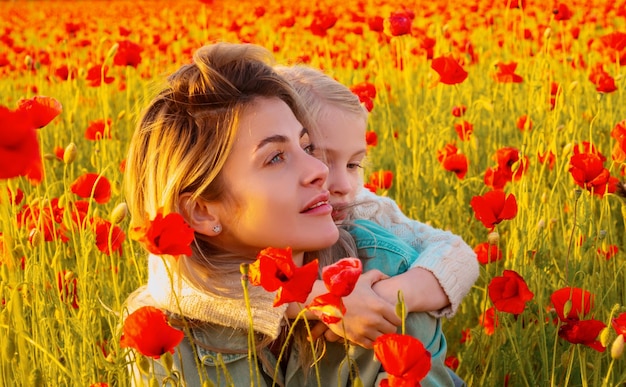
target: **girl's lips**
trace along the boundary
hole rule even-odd
[[[332,213],[332,217],[334,221],[342,221],[346,218],[346,214],[345,210],[341,209],[337,209],[333,208]]]

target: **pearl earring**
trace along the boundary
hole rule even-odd
[[[217,234],[219,234],[222,230],[222,226],[218,224],[214,226],[213,226],[212,230]]]

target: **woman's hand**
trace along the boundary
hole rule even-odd
[[[328,341],[336,341],[340,338],[345,338],[356,344],[360,345],[366,348],[372,348],[374,340],[382,334],[396,332],[401,323],[401,319],[395,314],[395,306],[377,295],[373,290],[373,285],[379,281],[389,277],[377,270],[371,270],[361,275],[352,293],[342,299],[347,311],[339,323],[328,325],[329,332],[320,323],[313,327],[312,332],[314,338],[319,337],[323,334]]]

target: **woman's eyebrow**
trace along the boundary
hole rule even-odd
[[[257,151],[264,146],[270,143],[284,143],[288,142],[288,140],[287,136],[281,135],[272,135],[261,140],[255,149],[255,153]],[[300,138],[308,134],[308,129],[304,128],[303,128],[300,133]]]

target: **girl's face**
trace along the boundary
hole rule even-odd
[[[325,186],[328,170],[324,163],[311,155],[313,148],[307,131],[284,102],[276,98],[258,98],[242,115],[239,128],[231,154],[227,160],[222,171],[230,200],[224,201],[220,221],[224,228],[219,237],[222,244],[232,250],[246,254],[254,254],[267,247],[283,248],[289,246],[295,254],[326,248],[338,240],[338,230],[331,217],[332,208],[329,203],[329,193]]]
[[[362,163],[366,154],[366,142],[365,138],[367,119],[365,115],[347,112],[331,105],[325,105],[321,119],[317,121],[321,138],[315,138],[315,144],[329,169],[329,175],[327,181],[327,186],[330,192],[333,210],[332,217],[337,222],[341,222],[345,217],[345,207],[353,203],[358,191],[363,185]]]

